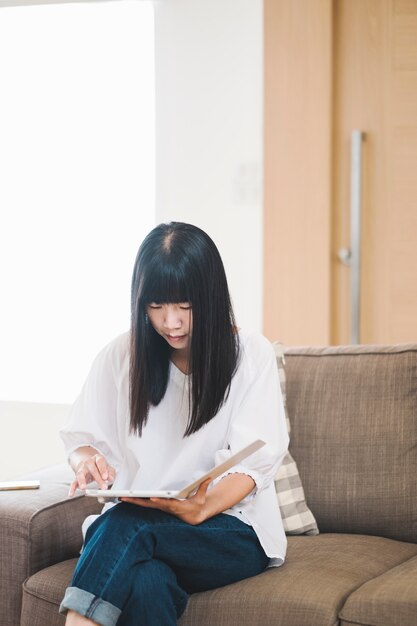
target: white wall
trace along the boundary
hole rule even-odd
[[[262,0],[167,0],[155,3],[156,84],[156,213],[158,222],[174,220],[193,223],[207,231],[217,244],[225,264],[239,325],[261,330],[262,322],[262,76],[263,69],[262,42]]]
[[[144,2],[99,2],[3,8],[0,0],[0,164],[1,178],[0,279],[2,303],[0,321],[0,480],[66,458],[57,432],[73,400],[79,392],[96,352],[115,336],[127,329],[130,322],[130,279],[138,244],[154,224],[154,52],[152,3]]]
[[[224,260],[239,325],[261,330],[262,308],[262,36],[262,0],[167,0],[155,3],[156,69],[156,202],[157,222],[175,220],[191,222],[206,230],[217,244]],[[64,460],[64,453],[57,432],[69,409],[67,405],[0,402],[1,423],[7,426],[0,439],[0,481],[42,466]],[[15,450],[10,454],[11,441]]]
[[[0,439],[0,480],[7,480],[50,464],[66,462],[66,456],[58,432],[59,428],[64,422],[69,410],[68,405],[18,402],[4,402],[0,403],[0,423],[2,427]]]

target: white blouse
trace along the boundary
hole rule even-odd
[[[147,422],[140,437],[129,432],[129,333],[122,334],[103,349],[96,358],[80,394],[73,406],[67,424],[60,430],[68,455],[80,446],[91,446],[98,450],[117,471],[114,486],[119,489],[180,489],[256,439],[265,440],[266,445],[226,473],[241,472],[252,477],[256,486],[249,496],[224,513],[236,516],[253,527],[272,565],[281,565],[284,561],[287,543],[273,482],[278,468],[287,450],[289,440],[286,426],[284,410],[273,348],[269,341],[258,333],[239,330],[241,353],[238,367],[231,384],[229,396],[215,417],[197,432],[187,437],[183,437],[188,418],[188,387],[191,377],[184,374],[171,362],[168,386],[164,397],[158,406],[150,408]],[[212,486],[221,480],[222,476],[213,481]],[[103,510],[107,510],[113,504],[106,504]]]

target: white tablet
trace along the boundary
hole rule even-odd
[[[149,498],[153,497],[166,498],[185,499],[194,493],[198,488],[200,484],[210,477],[213,480],[264,446],[265,442],[261,440],[256,440],[208,472],[203,475],[198,479],[185,487],[181,490],[127,490],[111,489],[107,490],[93,489],[86,489],[86,495],[103,499],[115,499],[125,497]]]
[[[105,490],[95,489],[86,489],[85,495],[99,498],[100,499],[112,499],[116,500],[120,498],[150,498],[154,497],[183,499],[185,498],[179,498],[179,491],[161,490],[139,490],[141,489],[134,490],[112,489]]]

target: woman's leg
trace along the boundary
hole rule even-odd
[[[234,517],[223,514],[214,517],[197,526],[192,526],[170,515],[154,509],[145,509],[124,502],[109,510],[94,523],[87,534],[86,544],[74,574],[72,585],[67,591],[62,605],[62,609],[72,609],[104,626],[147,624],[166,626],[173,624],[186,608],[187,594],[225,585],[259,573],[266,567],[268,559],[261,547],[253,529]]]
[[[156,559],[152,559],[138,565],[135,573],[131,592],[116,626],[166,626],[177,623],[177,619],[185,609],[187,602],[188,596],[179,586],[175,575],[171,568],[163,562]]]
[[[269,561],[252,527],[233,516],[225,514],[219,514],[194,527],[170,516],[155,524],[153,531],[157,539],[154,555],[170,566],[175,571],[179,585],[189,594],[220,587],[254,576],[264,571]],[[174,528],[169,526],[174,522]]]
[[[96,626],[97,623],[90,620],[86,618],[71,610],[67,613],[66,623],[65,621],[66,626]]]
[[[175,575],[168,566],[153,559],[153,539],[149,531],[149,521],[143,520],[141,514],[142,509],[133,505],[119,504],[98,518],[87,531],[85,544],[74,573],[71,585],[66,591],[59,612],[73,611],[89,620],[86,624],[98,624],[103,626],[148,624],[166,626],[175,625],[178,617],[184,611],[188,596],[177,584]],[[150,622],[146,618],[147,612],[156,610],[159,619]],[[80,626],[76,621],[73,626]],[[157,605],[152,609],[156,599]],[[121,619],[122,608],[124,615]]]

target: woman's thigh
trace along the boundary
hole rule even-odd
[[[225,514],[217,515],[198,525],[193,526],[167,513],[154,509],[143,508],[129,503],[122,503],[113,508],[98,519],[87,538],[87,553],[89,541],[94,541],[97,532],[103,534],[103,542],[109,549],[110,538],[117,534],[118,551],[126,541],[129,545],[129,556],[128,561],[139,562],[154,558],[166,563],[175,572],[179,585],[189,593],[219,587],[258,574],[264,570],[268,562],[268,558],[265,554],[253,529],[235,517]],[[107,552],[107,559],[112,559],[111,555]],[[132,534],[136,538],[132,542]]]

